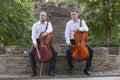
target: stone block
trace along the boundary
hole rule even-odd
[[[5,47],[0,47],[0,54],[4,54],[5,52]]]

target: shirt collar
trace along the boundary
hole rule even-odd
[[[81,20],[79,19],[76,21],[79,22]],[[72,20],[71,18],[72,22],[75,22]]]
[[[39,19],[38,23],[41,24],[40,20]],[[44,24],[48,23],[47,22],[46,20]]]

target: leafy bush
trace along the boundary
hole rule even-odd
[[[31,31],[31,27],[34,21],[33,14],[33,7],[34,7],[32,2],[30,2],[27,0],[1,0],[0,3],[1,3],[0,8],[0,18],[1,16],[0,20],[1,24],[0,22],[0,44],[5,45],[5,46],[8,45],[16,45],[29,46],[29,45],[31,42],[31,35],[30,37]]]
[[[120,42],[116,41],[113,41],[109,43],[107,43],[103,41],[99,42],[90,42],[89,44],[93,47],[120,47]]]

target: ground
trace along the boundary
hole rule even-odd
[[[35,77],[31,77],[28,75],[11,75],[1,74],[0,76],[0,80],[120,80],[120,70],[113,70],[109,71],[97,71],[99,72],[92,71],[93,74],[91,76],[83,75],[85,74],[75,75],[70,76],[68,75],[56,74],[56,76],[39,76],[39,75]]]

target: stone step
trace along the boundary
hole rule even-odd
[[[25,54],[19,54],[13,53],[15,54],[8,54],[0,55],[0,56],[4,62],[5,63],[0,63],[1,66],[0,69],[1,67],[0,71],[1,69],[0,73],[16,74],[30,74],[31,72],[31,68],[29,60],[28,53],[27,55]],[[66,57],[64,56],[65,57],[61,56],[57,56],[56,65],[56,73],[60,74],[64,74],[68,73],[68,65],[66,65],[67,63]],[[47,66],[48,62],[45,62],[43,66],[44,66],[43,69],[44,74],[48,73],[47,72],[47,68],[49,68]],[[37,63],[38,74],[40,72],[40,68],[41,64],[42,63],[38,62]],[[78,71],[77,67],[75,68],[77,72],[77,69]],[[77,62],[76,66],[79,64]],[[81,68],[82,70],[82,67]]]
[[[20,54],[13,53],[11,54],[2,54],[0,55],[0,59],[2,62],[0,64],[1,68],[0,66],[0,73],[7,74],[5,73],[12,74],[30,74],[31,72],[31,68],[29,60],[29,58],[28,54],[22,54],[24,53]],[[68,74],[68,66],[66,56],[57,56],[56,65],[56,74]],[[100,57],[97,58],[99,59],[95,58],[93,60],[93,67],[92,69],[93,71],[98,70],[98,71],[101,70],[110,70],[111,68],[110,69],[107,67],[110,67],[107,62],[105,62],[99,61],[98,63],[94,63],[95,60],[102,60],[98,58]],[[78,73],[80,70],[82,74],[85,66],[86,61],[73,61],[73,63],[75,67],[75,74],[79,74]],[[43,75],[46,75],[47,73],[47,64],[49,63],[45,62],[44,64],[43,71]],[[37,64],[38,73],[40,72],[40,68],[41,64],[39,61]],[[118,66],[114,65],[112,65],[116,67]],[[100,65],[98,66],[95,65]],[[96,54],[95,55],[96,57]]]
[[[75,79],[78,78],[85,78],[100,77],[116,77],[120,76],[120,70],[112,70],[108,71],[95,71],[91,72],[94,73],[90,76],[82,74],[82,73],[74,75],[60,74],[56,74],[55,76],[51,76],[45,75],[39,76],[39,75],[34,77],[30,77],[30,75],[18,75],[4,74],[0,74],[0,80],[56,80],[56,79],[61,80],[65,79],[68,80],[69,78],[77,80]],[[117,80],[119,80],[118,78]]]
[[[29,55],[28,53],[24,53],[24,50],[21,49],[16,47],[11,47],[11,49],[6,49],[6,50],[5,54],[0,54],[0,73],[4,74],[8,73],[9,74],[30,74],[31,72],[31,68],[29,60]],[[95,50],[94,56],[93,58],[92,71],[109,70],[111,70],[120,69],[119,65],[120,66],[119,62],[120,56],[118,55],[110,55],[106,52],[108,52],[108,48],[94,48]],[[56,63],[56,73],[59,74],[68,74],[68,65],[66,56],[65,51],[64,45],[60,47],[64,48],[63,49],[59,51],[61,51],[61,53],[58,53]],[[83,69],[84,71],[86,61],[77,61],[73,60],[73,63],[75,67],[75,74],[79,74],[78,73],[80,70],[82,74],[83,73]],[[44,65],[43,70],[43,72],[46,76],[47,72],[47,64],[49,63],[45,62]],[[41,64],[40,62],[37,62],[37,68],[38,73],[40,72],[40,68]],[[13,52],[10,52],[11,51]]]

